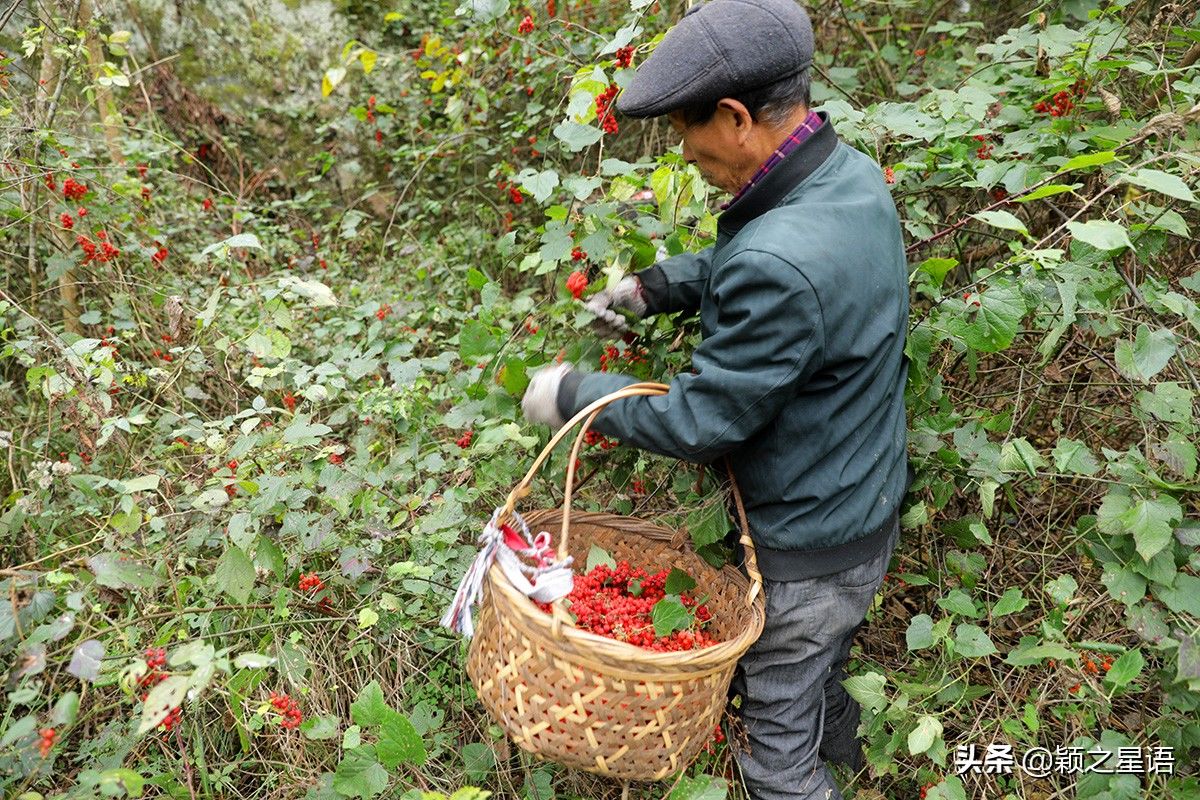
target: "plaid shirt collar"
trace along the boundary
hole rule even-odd
[[[725,210],[745,194],[766,176],[768,172],[815,133],[822,124],[823,120],[815,111],[810,110],[805,120],[796,128],[787,137],[767,159],[750,179],[729,202],[720,205],[721,210]]]

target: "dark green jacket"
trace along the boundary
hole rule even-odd
[[[839,140],[827,118],[822,127],[720,216],[716,245],[698,253],[674,256],[640,273],[650,313],[699,311],[703,340],[693,353],[693,373],[675,376],[665,396],[619,400],[598,416],[596,429],[627,444],[696,463],[713,462],[728,454],[743,494],[763,574],[777,581],[829,574],[867,560],[883,547],[906,488],[906,425],[904,398],[907,363],[903,350],[908,313],[907,266],[897,214],[878,164]],[[601,396],[638,380],[616,373],[567,373],[556,399],[565,419]]]

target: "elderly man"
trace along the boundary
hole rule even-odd
[[[589,304],[602,328],[621,330],[625,311],[640,317],[658,313],[699,312],[703,339],[692,356],[693,372],[676,376],[664,396],[625,399],[610,406],[597,420],[598,431],[649,451],[704,464],[727,457],[742,489],[765,586],[766,626],[762,636],[741,661],[735,683],[750,750],[738,755],[747,789],[755,800],[841,797],[825,762],[862,765],[858,707],[841,685],[850,645],[880,585],[899,533],[898,509],[907,487],[904,342],[908,311],[906,263],[897,214],[877,163],[839,140],[827,115],[809,110],[809,79],[813,53],[811,20],[793,0],[715,0],[692,9],[665,37],[618,99],[617,109],[635,118],[665,115],[682,138],[683,154],[711,184],[735,195],[721,213],[714,247],[665,260],[592,297]],[[637,380],[612,372],[584,374],[563,363],[535,374],[522,403],[527,419],[556,426],[592,401]]]

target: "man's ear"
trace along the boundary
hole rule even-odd
[[[745,105],[737,99],[731,98],[721,98],[717,104],[718,111],[724,111],[731,125],[734,134],[739,145],[745,144],[749,137],[754,123],[753,117]]]

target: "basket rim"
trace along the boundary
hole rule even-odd
[[[668,681],[671,668],[678,672],[680,679],[696,677],[700,673],[719,671],[740,658],[758,638],[765,623],[765,608],[761,592],[746,609],[750,616],[749,622],[736,637],[699,650],[658,652],[565,625],[555,636],[555,621],[506,579],[498,565],[493,564],[487,574],[488,593],[484,602],[498,602],[492,592],[503,597],[511,622],[532,638],[546,642],[549,647],[561,650],[565,643],[580,657],[611,676],[623,671],[628,679],[644,679],[650,671],[655,679]],[[573,511],[572,520],[606,526],[669,543],[676,537],[669,530],[642,519],[598,512]],[[719,570],[712,568],[715,574],[747,588],[750,582],[734,567],[728,564]],[[533,510],[524,516],[527,522],[534,524],[561,514],[561,508]],[[642,667],[641,671],[612,667],[613,663]]]

